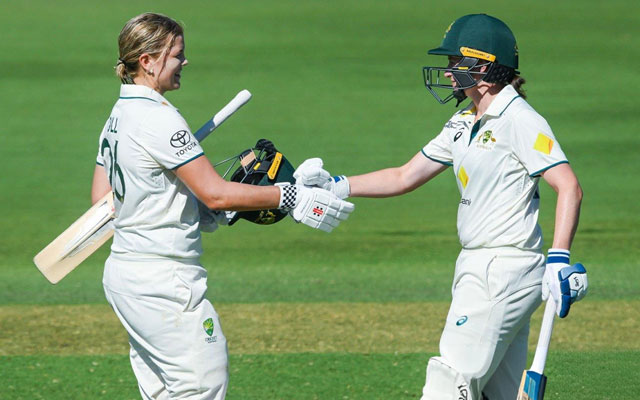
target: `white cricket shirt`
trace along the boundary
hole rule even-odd
[[[474,125],[475,111],[473,104],[455,114],[445,125],[441,133],[421,150],[424,155],[433,160],[452,167],[461,196],[458,212],[457,225],[459,238],[463,247],[469,249],[487,247],[512,246],[528,250],[539,250],[542,246],[542,234],[538,222],[539,201],[538,184],[542,172],[556,165],[568,162],[549,125],[516,91],[512,86],[508,84],[495,98],[484,115]]]
[[[114,238],[111,250],[113,254],[138,259],[146,256],[179,259],[197,259],[202,253],[198,206],[195,197],[174,173],[175,169],[203,155],[203,150],[191,132],[186,122],[176,109],[161,94],[143,85],[122,85],[119,98],[112,110],[100,136],[96,163],[105,167],[114,194],[116,213]]]

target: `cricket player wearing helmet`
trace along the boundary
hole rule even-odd
[[[348,215],[354,207],[326,190],[282,182],[278,185],[254,185],[223,180],[204,155],[203,149],[176,108],[164,96],[165,92],[180,89],[182,69],[187,66],[183,29],[175,20],[160,14],[146,13],[130,19],[119,34],[119,59],[115,69],[122,82],[119,96],[101,133],[92,187],[92,198],[94,202],[112,190],[116,212],[114,240],[104,270],[103,285],[107,299],[129,335],[131,364],[143,399],[224,399],[227,388],[227,344],[214,306],[205,298],[207,272],[200,264],[202,230],[212,231],[221,223],[226,223],[226,213],[215,211],[285,210],[296,220],[312,227],[329,231]],[[266,172],[273,172],[275,184],[277,172],[275,167]],[[206,216],[209,226],[204,226]]]
[[[306,160],[294,173],[298,183],[323,187],[342,197],[384,197],[400,195],[416,189],[449,167],[453,170],[460,194],[457,228],[462,248],[456,263],[452,291],[452,301],[440,342],[440,356],[429,359],[422,399],[429,400],[512,400],[516,398],[520,377],[526,363],[530,316],[543,300],[551,294],[558,304],[557,312],[560,317],[566,316],[572,303],[582,298],[587,290],[586,270],[569,266],[569,250],[577,227],[582,194],[578,181],[549,125],[526,101],[521,85],[525,82],[519,75],[518,52],[514,35],[501,20],[484,14],[462,16],[448,27],[440,47],[430,50],[429,54],[446,56],[449,62],[446,67],[424,67],[426,88],[443,104],[454,98],[460,103],[469,97],[471,103],[454,114],[439,134],[404,165],[352,177],[338,176],[331,178],[319,159]],[[539,198],[538,183],[541,176],[557,193],[556,220],[553,241],[546,264],[542,251],[542,235],[538,222]],[[439,94],[443,89],[450,92],[444,96]]]

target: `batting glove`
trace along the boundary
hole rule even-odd
[[[296,184],[307,186],[316,186],[322,188],[331,192],[341,199],[349,198],[350,192],[350,185],[348,179],[343,175],[331,177],[331,176],[323,167],[323,161],[319,158],[312,158],[304,161],[296,170],[293,175],[296,180]]]
[[[311,158],[306,160],[298,166],[293,175],[296,180],[296,184],[308,186],[315,186],[322,187],[331,177],[330,173],[323,169],[323,160],[320,158]]]
[[[569,260],[570,254],[569,250],[559,249],[549,249],[546,268],[542,284],[542,299],[547,300],[549,296],[553,297],[557,305],[556,313],[561,319],[568,315],[571,305],[577,301],[581,300],[587,293],[588,283],[586,270],[582,264],[578,263],[573,265],[569,265]]]
[[[228,220],[225,212],[223,211],[212,210],[198,200],[198,205],[200,217],[200,230],[203,232],[213,232],[217,229],[219,225],[228,225]]]
[[[342,200],[329,191],[315,187],[306,187],[301,185],[279,184],[275,184],[280,188],[281,194],[279,208],[287,210],[295,221],[326,232],[331,232],[342,221],[346,220],[355,207],[352,203]]]

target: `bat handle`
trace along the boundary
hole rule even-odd
[[[535,354],[531,368],[531,370],[540,374],[543,374],[552,332],[556,310],[556,303],[552,296],[549,296],[546,302],[545,309]]]
[[[210,120],[206,122],[203,126],[194,133],[194,135],[198,141],[202,141],[214,130],[220,125],[229,117],[250,100],[252,96],[248,90],[245,89],[240,92]]]

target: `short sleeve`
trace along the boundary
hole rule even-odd
[[[176,110],[164,108],[160,108],[149,114],[140,127],[140,141],[147,152],[163,167],[169,169],[175,169],[203,155],[203,150],[196,138],[191,132],[186,122]]]
[[[530,176],[534,177],[539,175],[546,170],[560,164],[569,162],[566,157],[546,120],[534,111],[526,110],[519,113],[514,120],[514,136],[512,144],[513,150],[516,156],[524,166]]]
[[[101,149],[103,138],[104,132],[104,128],[98,140],[98,146],[96,160],[96,164],[102,166],[106,165],[105,164]]]
[[[444,128],[440,134],[433,139],[426,145],[423,147],[422,152],[426,157],[432,160],[448,166],[453,166],[452,145],[452,141]]]

